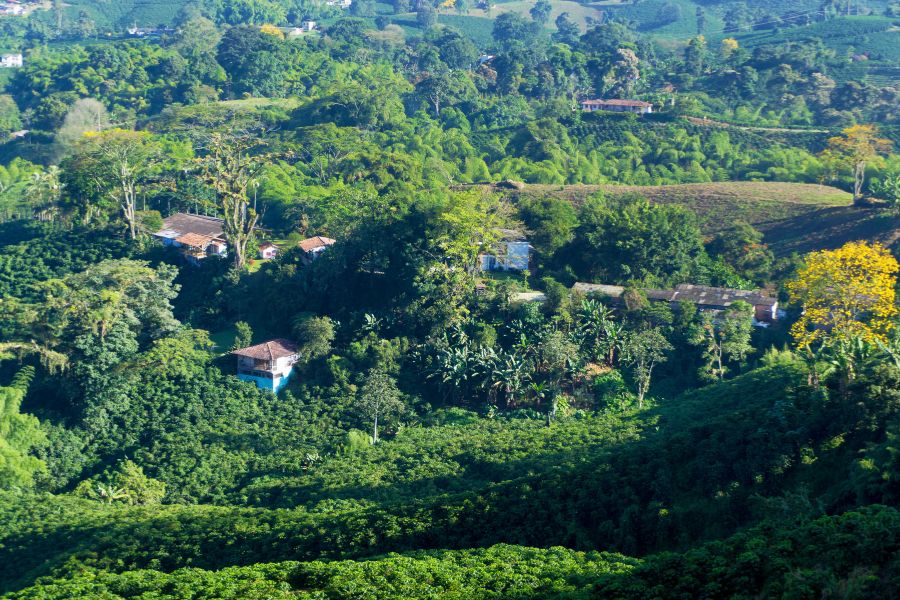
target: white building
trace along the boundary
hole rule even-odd
[[[280,338],[230,352],[237,357],[237,377],[242,380],[254,383],[261,389],[268,390],[277,393],[286,386],[293,372],[293,368],[299,358],[297,344],[289,340]]]
[[[507,229],[500,229],[501,239],[486,253],[480,254],[480,270],[485,271],[524,271],[529,269],[531,250],[531,245],[521,232]]]
[[[3,54],[0,58],[0,68],[18,68],[23,66],[23,56],[20,52],[15,54]]]
[[[9,2],[0,5],[0,14],[11,16],[21,16],[25,14],[25,7],[19,3]]]

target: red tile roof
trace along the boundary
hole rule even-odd
[[[315,236],[301,241],[297,244],[304,252],[308,252],[317,248],[326,247],[330,246],[336,243],[336,240],[321,236]]]
[[[259,360],[266,360],[270,361],[285,357],[291,356],[297,353],[298,348],[297,344],[289,340],[281,338],[277,338],[263,343],[248,347],[235,350],[231,352],[232,354]]]
[[[210,236],[194,233],[187,233],[175,239],[176,242],[183,245],[203,249],[212,242],[214,238]]]
[[[223,229],[224,221],[220,218],[189,214],[185,213],[176,213],[163,220],[163,228],[154,234],[159,237],[174,239],[178,237],[189,233],[193,233],[217,238],[223,236]]]

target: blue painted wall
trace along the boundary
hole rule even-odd
[[[293,369],[290,370],[287,376],[283,377],[278,381],[278,386],[274,385],[274,380],[272,379],[243,374],[236,374],[239,380],[255,383],[260,389],[271,391],[276,394],[286,387],[293,373]]]

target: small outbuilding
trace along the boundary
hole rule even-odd
[[[274,243],[270,242],[265,242],[259,245],[259,257],[265,260],[272,259],[276,257],[278,253],[278,247]]]
[[[500,239],[489,252],[480,255],[480,270],[485,271],[524,271],[529,269],[532,247],[523,233],[517,230],[505,229],[499,229]]]

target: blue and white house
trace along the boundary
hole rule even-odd
[[[297,344],[287,339],[279,338],[252,346],[231,351],[237,358],[237,377],[241,380],[255,383],[260,389],[269,390],[276,394],[287,385],[293,371],[294,366],[299,359]]]
[[[480,254],[480,270],[485,271],[524,271],[529,269],[532,247],[522,232],[508,229],[499,229],[500,239],[492,249],[491,253]]]

